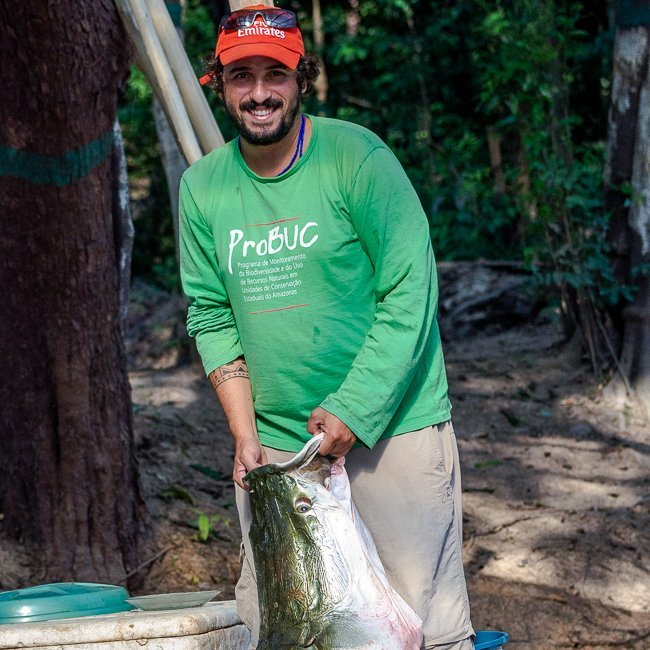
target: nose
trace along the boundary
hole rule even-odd
[[[252,100],[259,104],[263,103],[266,100],[271,97],[271,92],[266,85],[263,77],[259,77],[254,80],[250,93],[250,96]]]

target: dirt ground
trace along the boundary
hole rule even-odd
[[[464,513],[464,554],[475,629],[501,629],[511,634],[507,649],[543,650],[565,648],[642,650],[650,648],[650,430],[626,401],[607,396],[574,346],[563,343],[548,313],[518,297],[518,275],[491,272],[477,278],[468,267],[441,266],[441,313],[447,365],[463,474]],[[183,333],[183,300],[137,282],[133,289],[127,344],[130,358],[137,445],[146,499],[155,525],[155,549],[142,572],[147,574],[139,593],[158,593],[221,588],[221,598],[232,599],[239,563],[239,534],[230,474],[233,449],[221,410]],[[490,309],[480,297],[491,296]],[[478,299],[466,300],[473,290]]]

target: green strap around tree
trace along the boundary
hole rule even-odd
[[[622,28],[639,26],[650,25],[650,4],[649,0],[619,0],[619,5],[616,22],[617,26]]]
[[[97,139],[78,149],[68,151],[59,156],[45,155],[22,149],[18,149],[4,145],[0,145],[0,176],[13,176],[30,182],[37,185],[48,185],[64,186],[72,183],[86,176],[93,169],[103,162],[110,153],[114,142],[113,129],[109,129]]]

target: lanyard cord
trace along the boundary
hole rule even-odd
[[[279,176],[283,174],[290,169],[296,160],[303,156],[303,148],[305,129],[306,120],[304,115],[301,115],[301,124],[296,147],[292,158],[288,165],[280,172],[276,175]]]

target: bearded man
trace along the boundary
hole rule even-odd
[[[319,73],[314,58],[306,57],[296,15],[280,8],[253,6],[228,14],[220,27],[215,55],[205,77],[222,98],[240,137],[201,159],[186,172],[181,183],[181,270],[183,286],[189,299],[188,328],[227,417],[235,445],[233,474],[246,553],[236,594],[239,614],[252,631],[252,648],[256,644],[259,622],[252,556],[247,534],[251,521],[243,475],[264,463],[287,461],[315,433],[324,433],[320,454],[345,458],[354,502],[372,534],[391,585],[423,620],[424,648],[473,649],[473,636],[461,556],[462,523],[458,455],[451,420],[443,356],[436,317],[438,289],[427,219],[410,182],[394,155],[376,135],[355,124],[302,114],[301,100]]]

